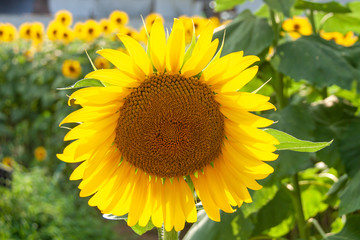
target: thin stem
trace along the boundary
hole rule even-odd
[[[327,237],[324,231],[317,220],[314,218],[310,218],[309,221],[309,223],[312,223],[314,227],[315,227],[322,237],[322,238],[326,240],[327,238]]]
[[[299,182],[298,175],[297,173],[292,177],[293,185],[293,201],[295,210],[295,214],[299,231],[300,236],[302,239],[309,240],[309,233],[306,224],[305,216],[304,215],[302,202],[301,197],[301,192]]]
[[[163,236],[164,226],[163,226],[159,228],[157,228],[158,232],[158,240],[163,240]]]
[[[272,25],[271,23],[274,33],[274,38],[273,45],[276,46],[277,46],[279,34],[278,35],[279,29],[278,24],[275,17],[275,13],[270,7],[270,13],[271,21]]]
[[[279,73],[280,72],[275,72],[274,74],[275,78],[274,81],[275,79],[276,89],[275,87],[276,98],[278,103],[278,107],[279,109],[283,109],[287,104],[287,99],[284,94],[284,79],[283,74]]]
[[[309,10],[309,12],[308,17],[311,24],[313,33],[317,33],[316,25],[315,23],[314,12],[313,10]]]
[[[164,232],[163,230],[163,240],[178,240],[178,232],[173,229],[169,232],[167,232],[163,227]]]

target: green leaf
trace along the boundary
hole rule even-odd
[[[94,79],[82,79],[78,81],[73,85],[68,87],[62,88],[58,88],[58,90],[66,90],[78,88],[85,87],[104,87],[104,86],[101,81]]]
[[[253,15],[250,11],[246,10],[240,14],[229,24],[223,29],[219,31],[214,34],[214,38],[218,38],[220,43],[222,41],[224,33],[226,30],[225,42],[222,55],[230,54],[228,53],[244,50],[245,55],[254,54],[258,54],[271,45],[273,38],[273,31],[268,22],[266,18],[260,18]]]
[[[290,10],[291,8],[294,4],[296,0],[264,0],[265,3],[271,8],[283,13],[286,17],[291,17]]]
[[[322,240],[352,240],[359,239],[360,233],[360,227],[359,229],[360,223],[360,215],[351,215],[353,216],[348,216],[344,228],[338,233],[334,235],[328,237]]]
[[[358,67],[358,61],[348,54],[347,48],[337,45],[332,41],[328,41],[323,39],[318,36],[304,36],[294,41],[285,43],[281,45],[276,49],[276,53],[271,60],[271,64],[280,72],[293,78],[297,81],[304,80],[304,79],[310,82],[314,85],[321,88],[333,85],[334,84],[346,89],[351,89],[353,81],[356,80],[360,83],[360,70]],[[360,87],[359,83],[358,88]]]
[[[137,224],[136,225],[131,227],[134,232],[139,235],[141,235],[154,228],[154,226],[151,220],[150,220],[146,226],[144,227],[142,227]]]
[[[349,176],[350,177],[354,177],[360,170],[360,163],[359,159],[360,153],[360,119],[355,119],[347,125],[347,129],[343,132],[340,141],[340,153],[341,159]]]
[[[198,214],[198,221],[192,226],[183,239],[186,240],[221,240],[244,239],[249,239],[250,236],[254,227],[251,221],[250,221],[244,217],[241,211],[238,211],[235,213],[230,214],[221,212],[221,222],[214,222],[208,218],[205,211],[200,211]]]
[[[215,3],[215,11],[219,12],[222,11],[228,10],[233,8],[237,5],[244,3],[247,0],[216,0]]]
[[[332,141],[328,142],[314,142],[302,140],[296,138],[288,134],[278,130],[272,129],[265,129],[265,131],[275,137],[280,143],[281,144],[276,145],[277,150],[288,150],[300,152],[315,152],[320,150],[328,146],[332,143]]]
[[[331,12],[336,13],[348,13],[352,11],[348,8],[349,7],[344,6],[339,3],[334,1],[322,3],[319,3],[302,0],[297,0],[295,5],[294,7],[298,9],[308,9],[325,12],[327,13]]]
[[[360,209],[360,193],[359,189],[360,177],[360,172],[358,172],[354,177],[349,180],[347,185],[344,190],[340,195],[339,215],[347,214],[355,211]]]
[[[340,14],[335,13],[332,17],[331,17],[326,20],[323,26],[322,26],[325,31],[332,32],[336,31],[338,32],[345,33],[349,31],[354,31],[358,33],[360,33],[360,3],[359,1],[356,1],[348,3],[348,7],[350,8],[351,12],[352,13]]]
[[[278,190],[278,188],[275,184],[271,186],[265,187],[263,188],[259,191],[250,191],[250,192],[253,202],[248,204],[249,203],[244,203],[241,207],[240,209],[243,213],[245,217],[246,218],[252,214],[257,212],[270,201],[274,197]]]

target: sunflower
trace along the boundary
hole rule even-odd
[[[93,41],[95,39],[100,36],[101,32],[101,29],[99,23],[94,20],[90,19],[91,20],[87,20],[83,26],[82,33],[82,39],[83,39],[89,42]]]
[[[6,156],[7,157],[3,157],[2,162],[2,164],[7,165],[5,166],[13,167],[15,161],[12,157]]]
[[[119,28],[127,24],[129,19],[129,18],[126,12],[117,10],[116,10],[112,12],[109,17],[110,21],[118,28]]]
[[[1,24],[0,22],[0,42],[2,41],[7,42],[11,42],[15,40],[17,33],[16,27],[13,25],[9,23]]]
[[[148,31],[150,31],[153,24],[157,18],[161,20],[163,24],[164,22],[164,20],[162,16],[158,13],[150,13],[150,14],[146,16],[145,21],[146,29],[147,27]]]
[[[114,26],[113,24],[110,20],[106,19],[101,19],[99,25],[100,23],[101,30],[103,34],[104,32],[104,35],[109,35],[113,33],[114,31]]]
[[[194,24],[195,29],[195,33],[197,37],[198,36],[206,24],[208,20],[203,17],[199,16],[195,16],[191,17],[191,18]]]
[[[79,39],[84,39],[83,33],[84,31],[84,25],[86,25],[82,22],[77,22],[74,26],[74,33],[76,38]]]
[[[108,60],[104,58],[99,56],[100,57],[95,58],[94,63],[95,67],[98,69],[106,69],[110,68],[110,64]]]
[[[40,22],[34,22],[33,24],[32,22],[30,33],[31,31],[31,38],[34,44],[37,45],[38,45],[43,42],[44,34],[44,25]]]
[[[59,23],[55,21],[51,21],[48,25],[47,30],[46,28],[46,33],[49,40],[54,41],[59,40],[59,29],[63,28],[63,26]]]
[[[312,33],[312,27],[310,23],[307,18],[303,17],[298,17],[296,16],[291,19],[287,19],[283,22],[282,27],[288,33],[292,39],[296,39],[302,36],[303,35],[305,36],[313,34]]]
[[[81,73],[82,69],[80,64],[79,61],[75,60],[72,60],[68,59],[63,62],[62,68],[62,72],[65,77],[74,78],[78,78]]]
[[[34,152],[34,156],[37,161],[41,162],[45,160],[47,156],[47,152],[45,148],[42,146],[38,146],[40,147],[35,148]]]
[[[185,40],[186,44],[189,44],[192,40],[193,33],[194,31],[194,27],[192,19],[185,15],[183,15],[178,18],[183,21],[184,28],[185,34]]]
[[[28,40],[32,39],[31,36],[32,36],[31,33],[31,28],[32,24],[28,22],[24,22],[26,23],[21,24],[19,30],[20,37],[23,39]]]
[[[67,44],[73,41],[75,37],[74,31],[71,29],[67,27],[65,28],[61,28],[59,34],[59,39],[61,40],[66,44]]]
[[[71,123],[81,123],[68,132],[64,140],[73,141],[65,148],[63,153],[57,155],[60,160],[71,163],[82,162],[70,176],[71,180],[83,179],[79,186],[81,198],[92,195],[89,201],[89,206],[96,206],[105,214],[123,215],[128,213],[128,226],[140,225],[144,226],[151,220],[156,227],[164,226],[166,231],[183,230],[185,222],[195,222],[197,218],[195,202],[190,186],[193,186],[210,219],[220,222],[220,210],[231,213],[244,202],[252,202],[248,189],[258,190],[262,187],[255,180],[266,178],[274,169],[262,161],[273,161],[278,157],[273,152],[278,141],[259,128],[268,126],[274,122],[249,112],[274,109],[267,96],[237,91],[254,77],[258,70],[257,66],[249,67],[260,59],[255,56],[243,56],[243,52],[236,52],[220,58],[220,53],[215,55],[218,45],[218,39],[212,41],[214,26],[210,21],[204,28],[190,55],[185,53],[185,36],[183,22],[175,18],[171,33],[167,39],[161,19],[156,19],[151,30],[147,54],[137,41],[126,35],[118,35],[130,54],[128,55],[116,50],[108,49],[98,50],[99,54],[109,60],[118,69],[104,69],[91,72],[85,78],[101,80],[107,87],[89,87],[78,90],[69,97],[69,102],[79,104],[82,108],[68,115],[60,124]]]
[[[72,23],[72,16],[71,12],[70,12],[66,10],[61,10],[57,12],[55,16],[55,21],[66,27],[69,27]]]

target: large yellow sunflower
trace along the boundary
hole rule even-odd
[[[220,210],[227,212],[234,212],[236,206],[241,206],[243,202],[252,202],[248,189],[258,190],[262,187],[255,180],[266,178],[274,169],[262,161],[276,160],[277,155],[273,153],[277,140],[259,128],[268,126],[274,122],[256,115],[250,112],[274,109],[268,97],[252,93],[237,92],[257,74],[258,66],[251,66],[260,59],[255,56],[243,56],[243,52],[235,52],[220,58],[215,54],[218,46],[218,39],[212,41],[214,26],[210,21],[204,28],[191,53],[185,53],[185,33],[182,21],[175,19],[168,40],[160,19],[156,19],[152,27],[147,54],[138,42],[126,35],[118,35],[129,54],[110,49],[98,50],[99,54],[110,61],[117,68],[98,70],[89,73],[85,78],[101,80],[107,87],[89,87],[78,90],[69,97],[70,101],[83,107],[69,115],[59,124],[72,123],[81,123],[66,134],[65,141],[72,141],[57,158],[69,163],[82,162],[70,176],[71,180],[83,179],[79,186],[81,198],[92,195],[89,201],[89,206],[97,206],[103,214],[128,215],[127,225],[132,226],[137,223],[143,227],[151,220],[156,227],[164,226],[166,231],[183,229],[185,222],[196,222],[197,216],[194,196],[190,186],[195,186],[196,195],[201,201],[210,219],[220,222]]]

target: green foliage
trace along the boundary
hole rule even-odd
[[[222,30],[214,34],[214,38],[218,38],[220,43],[222,40],[225,33],[225,43],[223,48],[222,55],[225,55],[240,49],[244,50],[244,54],[248,55],[251,54],[258,54],[271,45],[273,37],[273,32],[266,19],[257,17],[253,15],[250,11],[246,10],[240,14],[226,27],[226,31]]]
[[[330,2],[322,3],[318,3],[309,1],[301,0],[297,0],[297,1],[294,7],[298,9],[307,9],[325,12],[328,13],[330,12],[335,13],[348,13],[352,11],[348,8],[349,7],[344,6],[339,3],[334,1]]]
[[[69,239],[116,239],[116,234],[112,229],[114,225],[110,222],[105,222],[97,211],[88,206],[85,199],[80,199],[73,190],[64,192],[55,180],[45,175],[45,172],[39,168],[35,168],[29,171],[25,171],[15,168],[11,189],[0,187],[0,239],[37,239],[41,240],[52,239],[58,240]]]
[[[221,11],[228,10],[233,8],[237,5],[246,2],[246,0],[216,0],[215,3],[215,10],[219,12]]]

